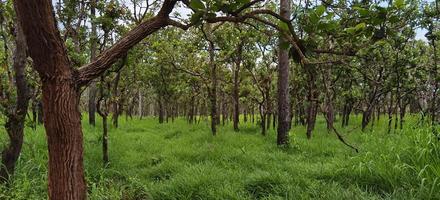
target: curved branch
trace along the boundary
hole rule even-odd
[[[121,39],[111,47],[102,53],[92,62],[84,66],[77,70],[77,77],[76,82],[79,86],[83,86],[88,84],[92,80],[98,77],[108,69],[120,58],[121,58],[134,46],[148,36],[162,28],[168,25],[169,15],[173,9],[177,1],[175,0],[165,0],[160,11],[155,17],[151,18],[140,24],[129,32]]]

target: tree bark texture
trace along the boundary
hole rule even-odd
[[[279,40],[278,59],[278,117],[277,140],[277,145],[287,145],[289,142],[290,113],[289,84],[289,59],[288,50],[282,48],[282,43],[287,42],[284,37],[280,36]],[[290,0],[280,0],[280,15],[286,18],[290,18]]]

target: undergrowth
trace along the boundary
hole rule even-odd
[[[89,126],[85,117],[83,125],[85,137],[85,164],[88,187],[89,199],[131,199],[269,199],[440,199],[440,142],[432,133],[431,128],[420,123],[415,115],[407,119],[404,129],[387,133],[385,120],[377,122],[365,132],[361,132],[358,127],[360,118],[353,115],[350,127],[337,129],[344,135],[346,140],[360,149],[360,153],[356,153],[339,142],[333,133],[328,133],[323,119],[319,119],[312,140],[306,140],[304,127],[294,126],[290,133],[291,145],[287,148],[278,148],[276,144],[275,131],[271,128],[266,137],[260,135],[258,126],[249,122],[240,124],[240,132],[234,132],[230,124],[219,127],[218,135],[214,137],[210,135],[209,123],[202,120],[201,124],[189,125],[182,119],[166,124],[158,124],[157,119],[149,118],[141,120],[121,118],[120,129],[110,128],[109,138],[110,165],[104,169],[101,159],[101,128]],[[47,149],[43,127],[39,126],[36,130],[26,129],[25,142],[13,179],[6,185],[0,185],[0,199],[47,199]],[[0,129],[0,146],[3,147],[7,141],[3,129]]]

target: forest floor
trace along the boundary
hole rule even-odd
[[[219,126],[218,136],[211,136],[207,120],[195,125],[189,125],[182,118],[167,124],[158,124],[154,118],[127,120],[122,116],[119,129],[110,128],[109,148],[110,164],[104,168],[102,163],[101,142],[101,128],[87,125],[87,119],[83,120],[85,137],[85,164],[89,195],[89,199],[241,199],[409,199],[440,199],[440,145],[429,129],[418,123],[418,116],[407,119],[404,130],[387,133],[385,117],[365,132],[359,131],[360,117],[352,116],[349,127],[343,128],[337,127],[348,142],[359,148],[358,154],[340,142],[333,133],[328,133],[323,118],[318,119],[313,139],[307,140],[305,136],[305,128],[301,126],[294,126],[290,133],[291,144],[289,148],[280,148],[276,146],[275,130],[270,129],[266,137],[260,135],[259,126],[249,123],[240,123],[240,132],[234,132],[230,124]],[[9,188],[0,185],[0,199],[30,199],[34,200],[47,198],[47,150],[43,126],[39,126],[36,131],[27,128],[23,149],[14,178]],[[4,145],[5,135],[0,128],[0,146]]]

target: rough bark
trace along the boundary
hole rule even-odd
[[[391,131],[392,117],[393,111],[392,107],[393,109],[393,94],[394,93],[390,92],[389,97],[388,112],[388,124],[387,133],[390,133]]]
[[[211,130],[213,135],[215,136],[217,132],[216,126],[218,121],[217,106],[217,89],[218,85],[217,72],[217,66],[214,60],[215,54],[214,49],[215,47],[213,42],[207,37],[206,38],[208,41],[209,45],[208,49],[209,53],[209,64],[211,68],[211,85],[208,92],[209,94],[210,103],[211,117]]]
[[[15,0],[14,6],[25,36],[30,55],[34,62],[34,67],[39,74],[42,82],[44,119],[49,151],[49,190],[49,199],[60,200],[81,200],[86,199],[86,186],[84,177],[83,158],[83,138],[81,126],[79,106],[80,88],[99,76],[109,68],[131,48],[147,36],[168,25],[168,16],[177,1],[171,0],[165,0],[161,9],[156,16],[146,20],[130,31],[110,48],[105,51],[92,62],[78,70],[73,69],[67,55],[67,51],[61,38],[53,12],[52,2],[48,0],[31,1],[23,0]]]
[[[324,78],[325,90],[325,102],[324,100],[325,106],[325,110],[327,126],[327,130],[330,132],[331,131],[334,124],[335,118],[333,102],[334,101],[333,82],[331,79],[332,70],[331,66],[327,66],[324,73],[323,80]]]
[[[5,126],[5,128],[9,138],[9,144],[1,153],[2,159],[0,165],[0,182],[7,181],[14,172],[15,166],[20,154],[23,142],[25,119],[28,107],[30,97],[28,84],[25,75],[26,57],[27,59],[26,50],[26,43],[24,35],[19,24],[17,24],[15,28],[16,31],[13,69],[15,74],[16,99],[16,103],[15,107],[11,113],[7,113],[7,120]]]
[[[239,120],[240,107],[239,102],[239,76],[241,60],[240,59],[242,58],[237,58],[235,63],[235,67],[233,73],[233,101],[234,105],[233,122],[233,127],[235,132],[239,131],[239,126],[238,128]]]
[[[161,94],[159,94],[158,97],[158,107],[159,119],[158,119],[160,124],[162,124],[164,121],[164,110],[163,99]]]
[[[282,44],[288,41],[281,35],[279,39],[278,56],[278,117],[277,140],[277,145],[287,145],[289,142],[288,133],[289,135],[290,119],[290,112],[289,77],[289,59],[288,50],[282,48]],[[290,0],[280,0],[280,15],[285,18],[290,18]]]
[[[109,107],[108,109],[109,106],[107,102],[108,100],[105,94],[104,89],[105,82],[104,77],[101,77],[101,83],[99,88],[100,96],[96,106],[98,114],[102,117],[102,125],[103,129],[102,138],[102,147],[103,163],[104,167],[108,166],[109,161],[108,150],[108,117],[109,111],[108,113]]]
[[[316,87],[316,71],[312,69],[312,66],[307,66],[307,72],[309,80],[308,89],[308,94],[307,99],[308,103],[307,112],[307,124],[306,135],[308,139],[311,139],[313,130],[314,130],[316,120],[318,100],[318,93]]]
[[[38,100],[37,105],[37,118],[38,124],[43,124],[44,119],[43,108],[43,104],[42,100]]]

